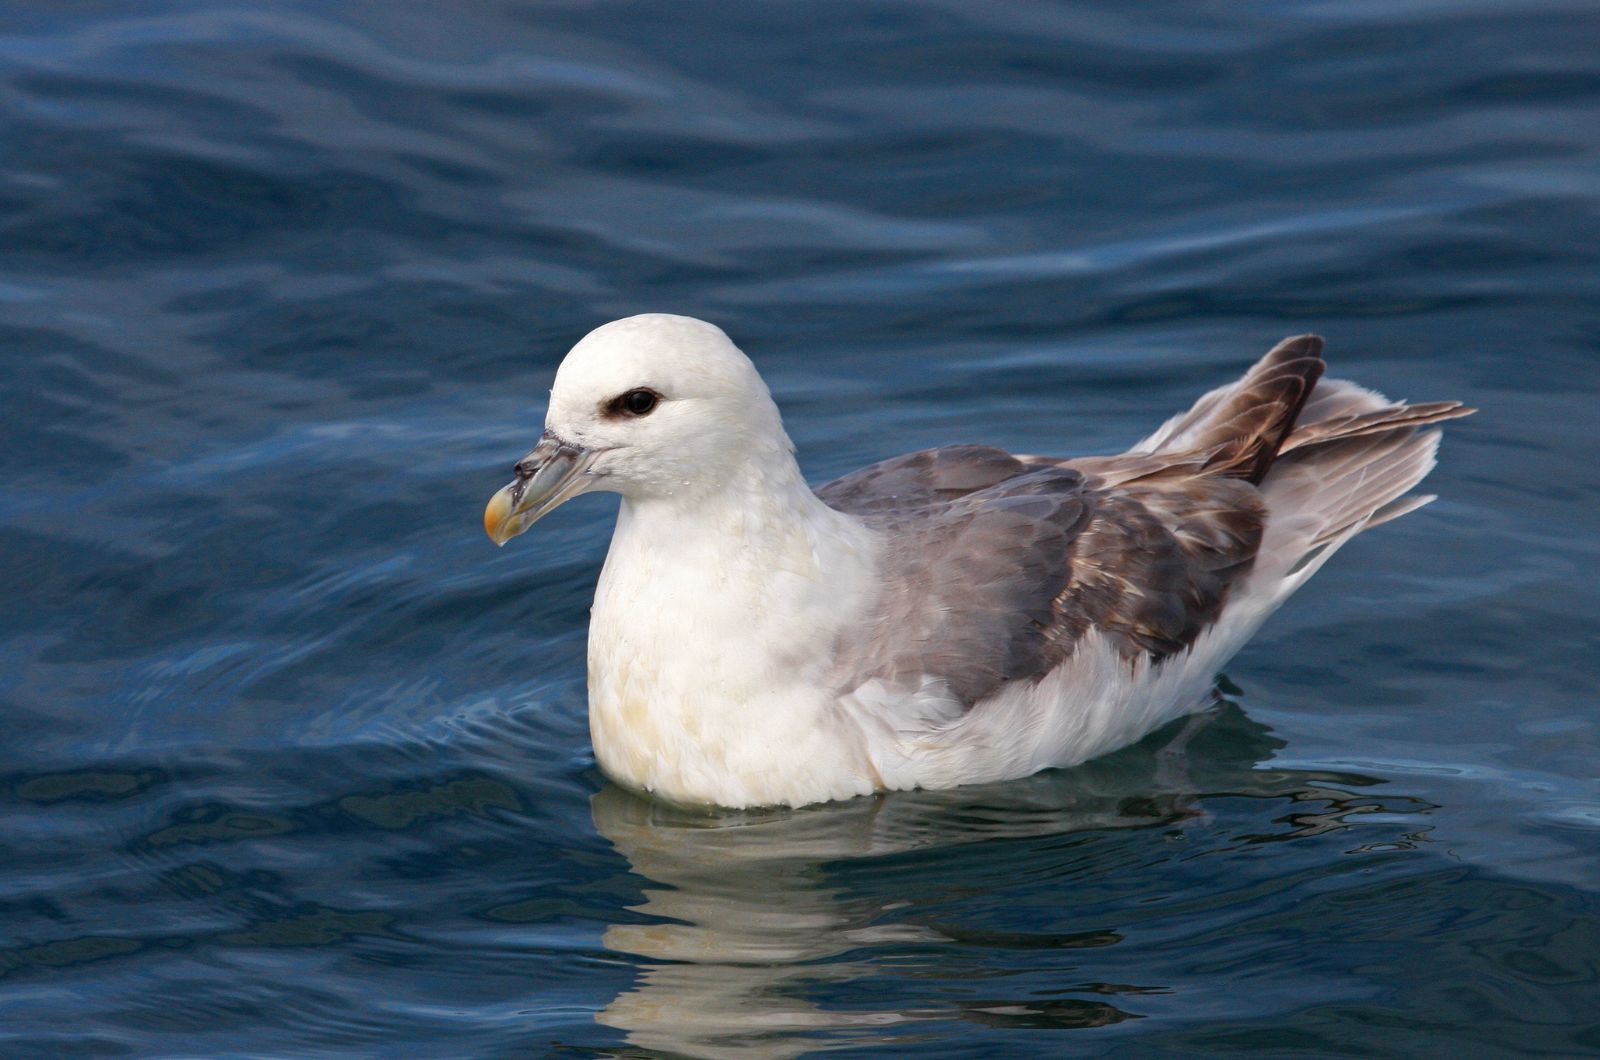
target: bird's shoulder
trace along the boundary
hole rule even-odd
[[[819,486],[815,492],[830,507],[866,518],[890,516],[900,512],[925,511],[1011,482],[1031,470],[1023,460],[999,448],[976,445],[954,445],[920,450],[883,460]]]

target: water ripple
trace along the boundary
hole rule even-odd
[[[0,568],[8,607],[0,625],[0,1052],[10,1055],[672,1054],[1139,1052],[1593,1053],[1597,963],[1596,525],[1600,488],[1590,456],[1600,348],[1600,82],[1590,5],[1571,0],[1103,6],[901,0],[695,9],[661,3],[110,3],[19,7],[0,34]],[[558,353],[603,318],[661,308],[715,318],[757,357],[817,478],[917,446],[972,440],[1037,452],[1102,451],[1126,444],[1288,332],[1324,331],[1336,371],[1408,398],[1459,397],[1484,408],[1444,446],[1436,505],[1352,544],[1232,665],[1240,701],[1088,767],[1008,785],[767,813],[684,814],[606,786],[587,747],[583,631],[612,506],[588,497],[549,517],[525,549],[491,550],[476,514],[538,432]]]

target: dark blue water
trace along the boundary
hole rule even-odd
[[[388,1056],[1157,1054],[1568,1055],[1600,1052],[1600,209],[1600,16],[1591,2],[865,3],[102,3],[10,5],[0,23],[0,1055]],[[1404,398],[1463,398],[1485,411],[1450,429],[1431,507],[1352,543],[1230,667],[1225,705],[1102,762],[1005,786],[864,800],[783,813],[692,816],[653,807],[604,783],[587,747],[583,661],[586,614],[615,502],[586,497],[501,552],[479,530],[481,505],[538,433],[554,364],[595,323],[643,309],[695,313],[720,323],[758,360],[817,479],[914,447],[967,440],[1060,454],[1116,450],[1292,332],[1324,332],[1335,371]]]

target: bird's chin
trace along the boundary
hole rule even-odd
[[[518,465],[517,477],[491,497],[484,511],[484,529],[495,545],[501,545],[523,533],[542,517],[566,501],[586,491],[594,482],[589,470],[598,452],[563,441],[547,431],[538,444]]]

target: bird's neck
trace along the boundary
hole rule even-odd
[[[720,479],[713,488],[624,499],[602,580],[600,605],[649,605],[704,622],[706,631],[724,626],[748,645],[753,635],[779,635],[792,644],[799,629],[833,627],[852,601],[839,597],[840,587],[869,583],[876,560],[876,535],[856,518],[827,507],[806,484],[791,454],[784,450],[748,460]]]
[[[859,520],[826,507],[807,486],[787,451],[778,458],[750,461],[711,489],[686,495],[625,498],[597,592],[590,633],[591,727],[597,753],[608,772],[628,782],[692,801],[749,801],[737,791],[700,792],[667,787],[685,776],[759,777],[763,750],[786,742],[802,747],[815,738],[831,706],[819,693],[840,636],[866,613],[876,581],[877,540]]]

